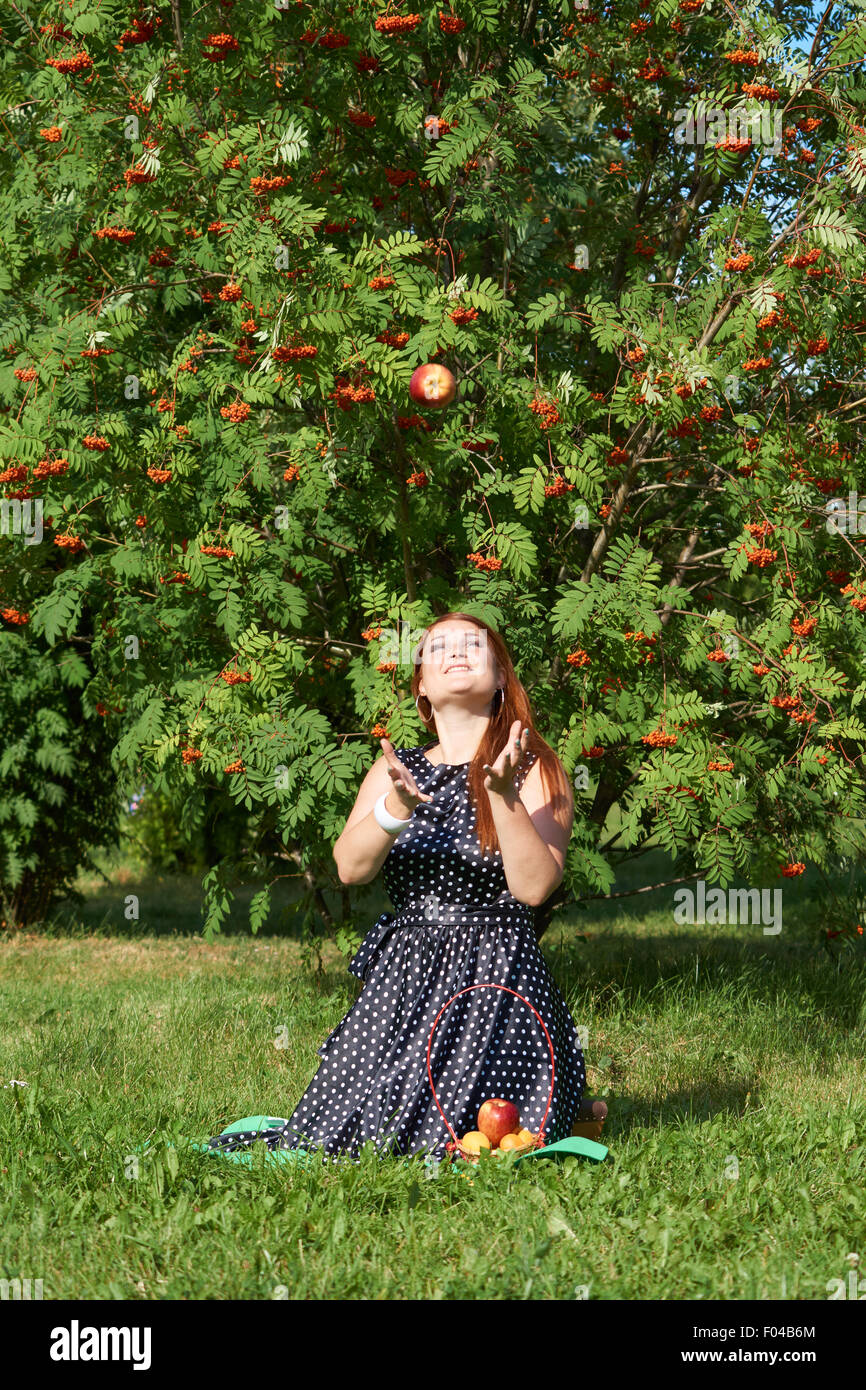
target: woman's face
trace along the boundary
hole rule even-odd
[[[459,696],[474,697],[480,705],[490,701],[500,681],[495,659],[486,630],[461,620],[452,620],[437,625],[427,634],[422,651],[421,687],[435,708],[445,703],[461,702]]]

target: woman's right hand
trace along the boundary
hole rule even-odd
[[[392,743],[384,738],[379,740],[383,754],[386,758],[388,774],[391,779],[394,796],[411,815],[419,803],[433,801],[431,796],[420,791],[412,774],[396,757]]]

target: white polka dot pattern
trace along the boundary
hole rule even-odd
[[[490,982],[518,991],[538,1010],[550,1034],[555,1053],[555,1086],[545,1127],[546,1143],[569,1136],[585,1085],[585,1065],[576,1029],[561,992],[551,977],[534,932],[534,909],[514,898],[507,888],[501,853],[480,854],[467,784],[468,765],[432,765],[421,748],[394,750],[432,801],[417,806],[406,828],[396,836],[383,866],[383,880],[396,912],[383,914],[369,931],[348,968],[366,983],[356,1002],[317,1051],[323,1061],[291,1117],[280,1129],[235,1135],[219,1147],[249,1146],[257,1137],[270,1147],[314,1149],[326,1160],[345,1156],[357,1162],[360,1146],[370,1139],[381,1153],[425,1155],[430,1162],[441,1162],[451,1137],[434,1100],[427,1072],[427,1050],[432,1024],[446,1000],[468,985]],[[485,1099],[502,1095],[518,1104],[523,1125],[537,1131],[547,1108],[551,1079],[550,1049],[538,1020],[522,1001],[500,989],[475,989],[455,1000],[442,1016],[433,1036],[430,1065],[440,1106],[459,1137],[476,1126],[478,1109]],[[514,778],[518,789],[537,755],[530,753]]]

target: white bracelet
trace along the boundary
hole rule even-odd
[[[400,819],[393,816],[386,810],[385,803],[388,792],[379,798],[374,807],[374,815],[381,828],[392,834],[398,833],[408,825],[412,814],[406,819]]]

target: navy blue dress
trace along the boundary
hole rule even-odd
[[[433,766],[422,747],[394,750],[432,802],[418,804],[405,830],[396,835],[382,869],[384,884],[396,911],[383,913],[370,930],[347,968],[365,983],[357,1000],[317,1051],[323,1061],[290,1118],[280,1127],[208,1141],[214,1146],[236,1148],[262,1139],[270,1148],[302,1148],[319,1152],[324,1159],[345,1156],[357,1162],[360,1146],[371,1140],[381,1154],[424,1155],[429,1163],[442,1161],[451,1137],[434,1099],[427,1074],[427,1050],[432,1025],[446,1000],[468,986],[490,981],[517,991],[532,1003],[546,1023],[555,1052],[555,1085],[543,1135],[547,1144],[570,1135],[585,1085],[585,1065],[575,1024],[542,956],[534,930],[534,909],[514,898],[507,888],[501,853],[480,854],[467,783],[469,764]],[[551,1079],[550,1049],[539,1021],[521,1000],[499,989],[473,989],[448,1006],[434,1032],[430,1063],[439,1103],[458,1137],[477,1128],[477,1112],[485,1099],[502,1096],[518,1104],[522,1124],[537,1133],[547,1108]],[[537,755],[529,753],[514,778],[518,791]]]

